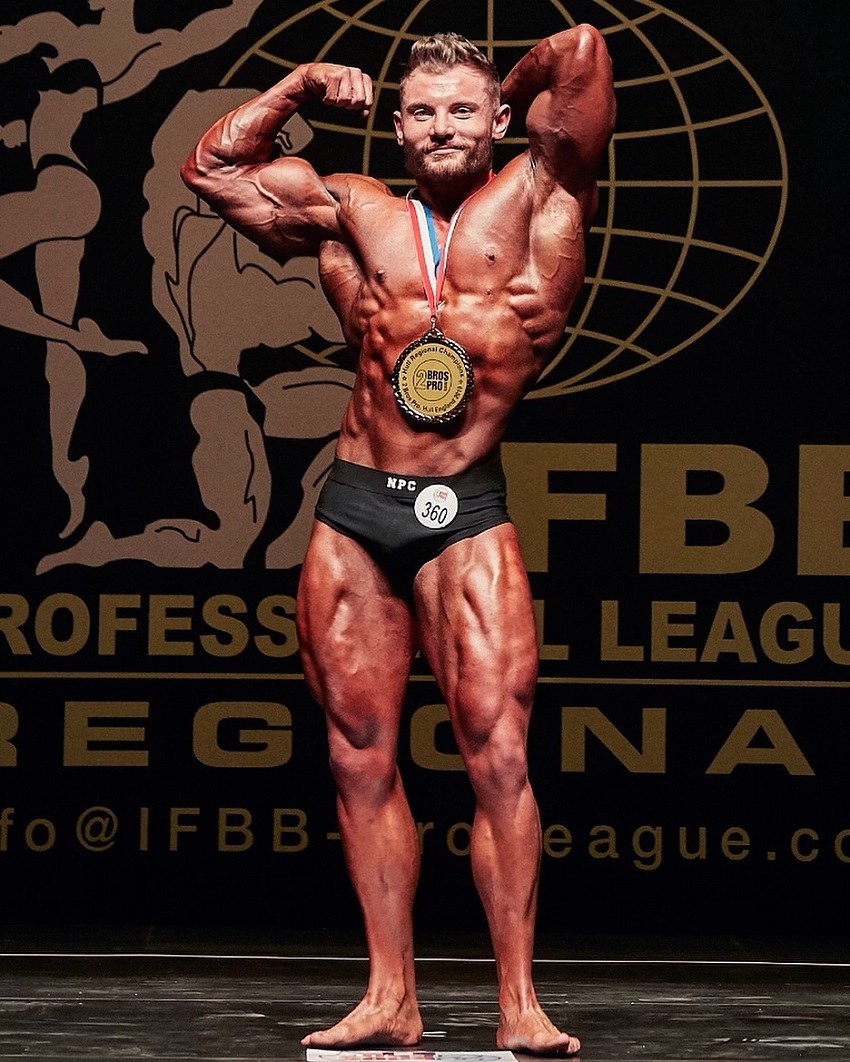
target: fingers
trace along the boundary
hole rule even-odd
[[[325,82],[325,93],[322,102],[347,110],[360,111],[364,116],[369,114],[373,101],[373,87],[371,78],[358,68],[337,66],[329,68]]]

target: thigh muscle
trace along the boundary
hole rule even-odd
[[[305,672],[312,691],[325,708],[331,728],[340,731],[353,744],[360,747],[395,738],[414,647],[414,622],[407,603],[395,595],[380,568],[360,545],[317,520],[304,563],[298,597],[298,632]]]
[[[524,738],[537,672],[537,643],[529,586],[513,525],[505,524],[451,546],[420,571],[414,589],[421,644],[448,703],[462,751],[472,751],[499,729],[509,731],[517,739]]]

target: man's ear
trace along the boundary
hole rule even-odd
[[[493,140],[501,140],[505,135],[507,131],[511,115],[511,110],[509,104],[503,104],[499,106],[493,120]]]
[[[393,115],[394,124],[397,143],[401,146],[403,145],[404,141],[402,129],[402,117],[401,112],[397,111]]]

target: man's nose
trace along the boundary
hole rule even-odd
[[[431,135],[433,139],[444,140],[449,139],[454,134],[454,129],[450,114],[447,112],[436,111],[433,117],[431,129]]]

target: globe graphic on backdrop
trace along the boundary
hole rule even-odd
[[[603,33],[613,61],[618,108],[617,127],[600,173],[600,205],[587,241],[586,277],[558,350],[529,397],[552,397],[607,384],[653,366],[685,348],[729,313],[753,285],[773,250],[783,219],[787,195],[787,158],[777,121],[761,89],[733,55],[699,27],[651,0],[464,0],[327,0],[315,4],[300,0],[300,8],[259,40],[234,65],[221,83],[265,88],[305,61],[323,61],[363,67],[374,79],[376,100],[368,119],[311,103],[304,112],[315,134],[308,157],[320,172],[361,172],[380,179],[402,194],[410,186],[394,136],[392,114],[398,105],[398,79],[415,37],[451,29],[470,38],[493,59],[503,76],[538,39],[582,22],[591,22]],[[526,146],[519,130],[496,146],[495,170]]]

